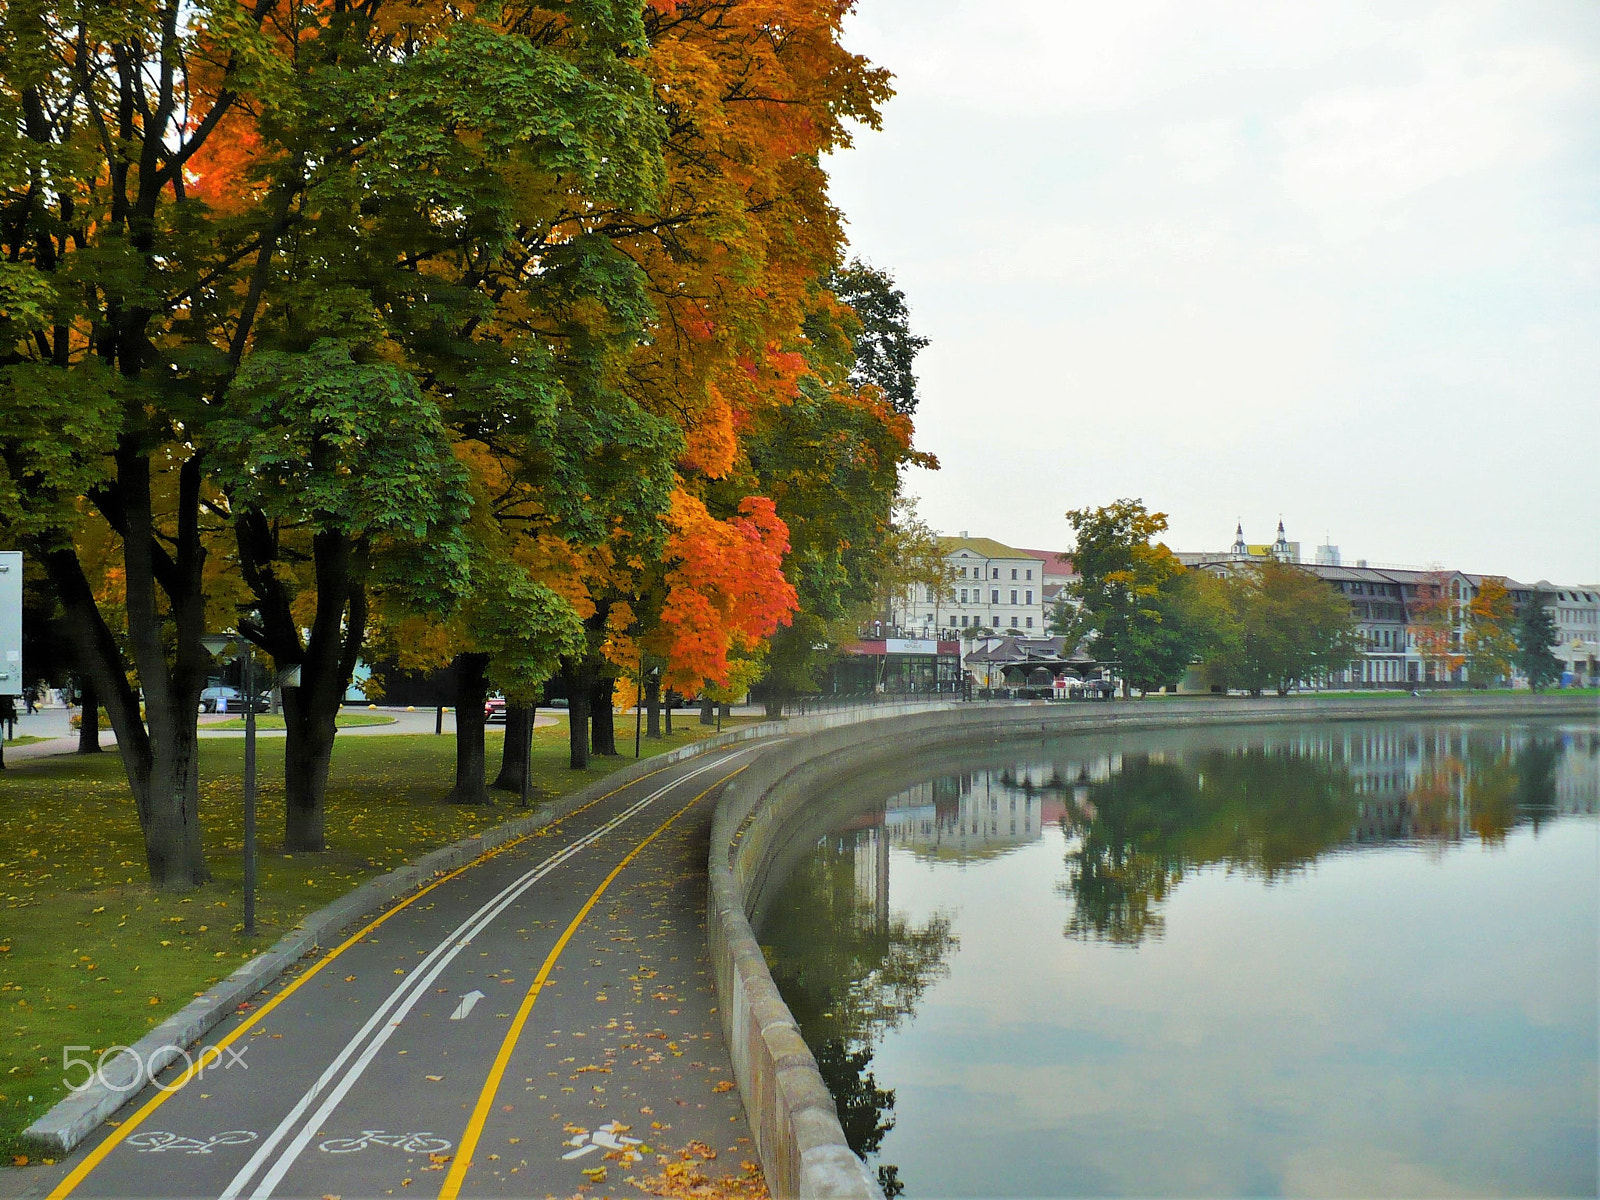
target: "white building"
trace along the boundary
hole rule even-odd
[[[1560,640],[1551,650],[1563,664],[1564,682],[1577,686],[1592,686],[1600,684],[1600,586],[1569,587],[1542,580],[1528,591],[1543,593],[1546,607],[1554,618]]]
[[[894,605],[890,620],[909,637],[969,637],[977,629],[1041,636],[1046,628],[1044,558],[1040,554],[1008,546],[988,538],[972,538],[965,531],[958,537],[940,537],[949,579],[943,598],[936,589],[917,585]]]

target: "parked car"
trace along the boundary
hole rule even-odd
[[[223,712],[228,711],[228,701],[238,699],[241,695],[240,690],[229,686],[213,686],[204,688],[200,694],[200,702],[201,710],[208,713]]]
[[[239,689],[224,685],[218,685],[202,689],[200,700],[201,710],[210,713],[241,713],[246,711],[247,700]],[[264,693],[256,696],[253,702],[254,711],[258,713],[269,711],[271,704],[270,695]]]
[[[507,701],[502,697],[495,696],[486,699],[484,717],[486,722],[493,723],[505,723],[506,717]]]

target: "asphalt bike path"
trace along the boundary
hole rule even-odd
[[[759,743],[665,767],[429,885],[356,925],[336,949],[313,957],[252,1000],[140,1095],[74,1155],[52,1197],[478,1196],[641,1194],[634,1182],[725,1180],[737,1189],[754,1189],[754,1153],[723,1040],[705,945],[705,859],[712,811],[721,786],[748,763]]]

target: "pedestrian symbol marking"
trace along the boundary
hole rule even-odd
[[[474,990],[462,996],[457,1006],[451,1015],[450,1020],[462,1020],[469,1016],[474,1007],[485,995],[482,991]]]

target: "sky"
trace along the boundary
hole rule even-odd
[[[915,329],[932,340],[919,359],[918,444],[943,464],[906,481],[931,526],[1040,549],[1071,546],[1065,511],[1132,496],[1169,515],[1174,550],[1225,550],[1239,520],[1250,542],[1271,542],[1279,517],[1306,557],[1330,539],[1346,560],[1500,573],[1528,582],[1600,583],[1600,12],[1595,0],[1382,0],[1116,0],[858,0],[844,43],[896,75],[881,131],[857,130],[854,146],[829,157],[833,198],[846,216],[852,253],[891,273],[906,293]]]

